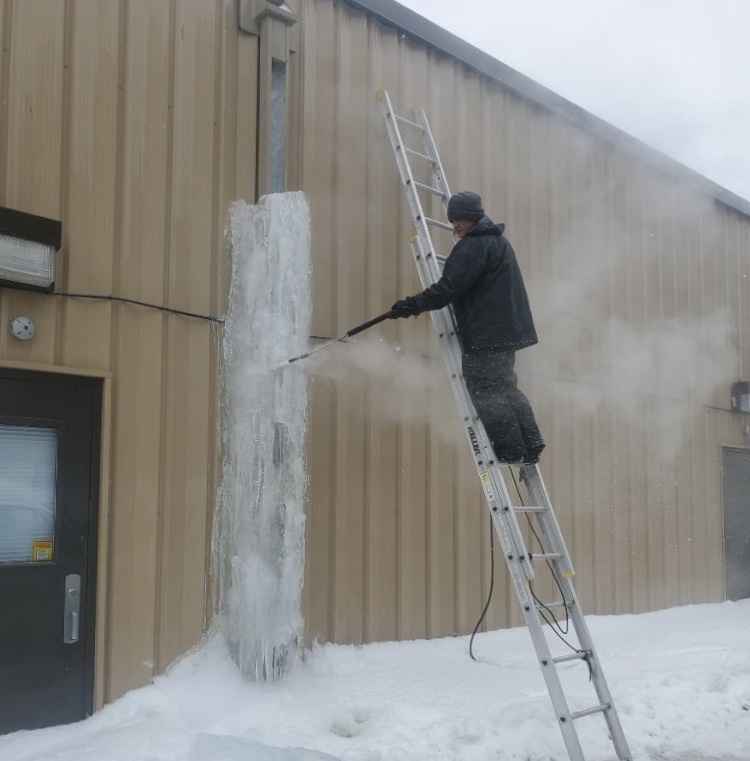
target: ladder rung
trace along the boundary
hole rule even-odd
[[[400,123],[414,128],[420,131],[420,132],[424,132],[424,127],[418,123],[401,116],[394,114],[395,120]]]
[[[443,198],[444,196],[443,191],[433,186],[422,183],[415,180],[411,182],[415,187],[439,197]]]
[[[432,218],[424,217],[424,220],[427,224],[442,228],[446,230],[453,231],[453,226],[448,223],[443,222]]]
[[[404,152],[412,156],[423,160],[433,165],[437,163],[436,160],[427,155],[412,149],[404,147]]]
[[[563,557],[562,553],[553,552],[551,553],[529,553],[530,559],[535,560],[558,560]]]
[[[563,601],[554,601],[556,602],[544,603],[536,603],[535,606],[537,610],[552,610],[564,608],[570,608],[572,605],[572,603]]]
[[[604,703],[587,709],[571,713],[571,717],[573,720],[597,713],[603,712],[609,710],[612,706],[608,703]]]
[[[586,660],[590,654],[586,651],[579,651],[577,652],[555,657],[552,658],[552,662],[556,664],[561,663],[567,662],[575,660]]]
[[[515,512],[528,513],[540,513],[545,512],[549,509],[545,506],[513,506],[512,508]]]

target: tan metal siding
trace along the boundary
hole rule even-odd
[[[542,465],[579,573],[578,588],[587,612],[635,611],[722,598],[720,445],[743,445],[742,417],[726,411],[730,381],[750,376],[746,312],[750,289],[750,221],[631,155],[337,0],[306,0],[290,54],[289,188],[301,187],[310,198],[313,230],[314,335],[335,336],[419,287],[409,252],[411,226],[374,93],[386,86],[400,111],[426,106],[452,186],[481,189],[489,213],[506,222],[527,279],[543,345],[519,354],[518,371],[550,443]],[[259,58],[270,51],[269,41],[238,31],[235,0],[151,0],[4,0],[0,6],[0,204],[63,219],[64,239],[57,291],[123,296],[216,316],[224,310],[229,275],[223,234],[227,205],[236,198],[254,200],[258,178]],[[407,365],[358,368],[348,346],[311,365],[307,552],[304,606],[309,635],[342,643],[471,632],[489,588],[489,521],[450,397],[428,319],[384,323],[355,341],[400,348]],[[39,369],[85,372],[106,377],[97,697],[101,701],[145,683],[198,638],[204,625],[208,530],[215,489],[219,328],[130,305],[1,290],[0,323],[21,312],[36,320],[38,336],[24,344],[0,330],[0,362]],[[726,305],[732,329],[732,370],[711,392],[670,391],[659,385],[676,372],[668,366],[652,389],[603,343],[604,330],[617,320],[630,341],[670,318],[704,333],[713,312]],[[488,627],[522,622],[496,547],[497,582]],[[684,377],[706,378],[711,367],[684,363]],[[659,464],[676,441],[685,442],[678,458]],[[548,577],[534,586],[546,598],[554,593]],[[624,426],[620,406],[630,406],[638,413]],[[575,351],[564,351],[571,333],[578,338]]]
[[[224,227],[227,205],[237,197],[254,198],[257,115],[257,38],[239,33],[233,0],[128,0],[75,0],[53,3],[36,0],[4,0],[0,17],[4,54],[0,60],[0,204],[62,220],[64,239],[55,291],[126,297],[213,316],[224,311],[227,279]],[[200,637],[205,622],[208,528],[215,491],[219,329],[207,323],[136,306],[1,289],[0,319],[24,312],[34,319],[38,330],[33,342],[19,343],[0,331],[0,362],[33,368],[107,375],[110,404],[104,415],[102,520],[96,701],[108,700],[146,682]]]
[[[638,157],[574,125],[340,1],[320,0],[302,7],[301,182],[313,209],[314,333],[334,337],[418,287],[408,248],[411,226],[374,91],[387,87],[399,113],[426,106],[452,188],[474,187],[482,192],[488,212],[506,223],[526,276],[543,344],[518,356],[519,375],[549,440],[542,464],[578,571],[578,591],[588,612],[640,612],[681,603],[722,599],[719,445],[741,442],[740,418],[727,412],[730,381],[748,375],[747,340],[742,321],[747,292],[750,221]],[[432,412],[391,419],[376,404],[381,386],[394,397],[410,395],[403,378],[321,370],[314,379],[309,440],[310,490],[305,608],[310,635],[343,642],[449,634],[472,630],[488,588],[488,521],[465,444],[444,434],[455,422],[445,390],[426,392]],[[713,313],[725,307],[733,329],[733,367],[722,381],[702,391],[700,384],[668,386],[670,379],[711,377],[712,367],[682,356],[669,331],[681,325],[704,337],[718,328]],[[384,340],[410,356],[437,356],[428,318],[378,326],[357,341]],[[521,621],[499,557],[498,583],[487,623],[495,627]],[[641,351],[631,364],[622,352],[638,350],[640,337],[656,332],[656,342],[675,357],[656,379],[650,371],[656,360]],[[543,575],[534,585],[541,597],[553,595],[552,582]],[[346,365],[345,352],[329,359],[330,365]],[[574,349],[566,353],[570,333],[578,337]],[[609,334],[623,343],[607,344]]]

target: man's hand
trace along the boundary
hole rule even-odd
[[[419,314],[414,297],[408,297],[398,301],[391,306],[391,319],[406,318],[413,316],[417,316]]]

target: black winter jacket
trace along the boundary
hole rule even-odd
[[[455,245],[446,261],[440,280],[409,300],[419,312],[433,310],[452,305],[463,352],[479,349],[520,349],[537,343],[537,336],[522,275],[512,247],[503,234],[505,224],[495,225],[486,215]]]

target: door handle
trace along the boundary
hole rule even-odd
[[[68,574],[65,579],[64,627],[63,636],[64,643],[69,644],[78,642],[79,638],[80,591],[81,585],[81,578],[80,574]]]

